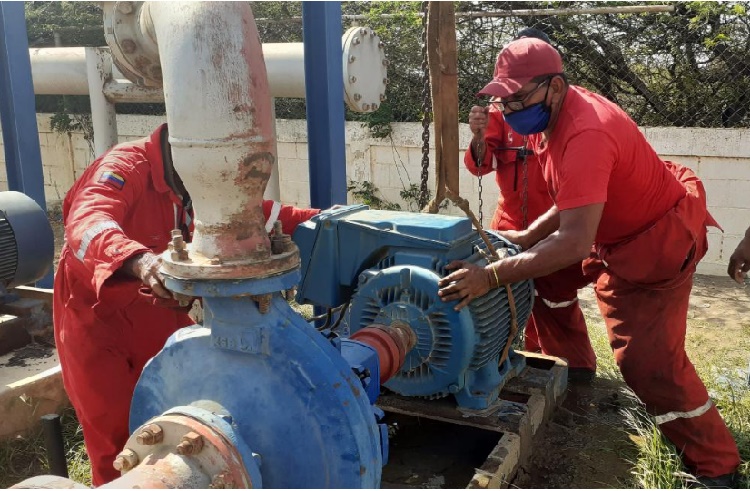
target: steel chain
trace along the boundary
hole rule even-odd
[[[483,218],[483,201],[482,194],[483,190],[482,179],[483,177],[480,173],[478,176],[478,219],[480,224],[484,227]]]
[[[528,139],[525,135],[523,141],[524,143],[522,168],[523,174],[522,202],[521,207],[523,224],[522,222],[523,230],[528,229],[528,213],[527,209],[528,201],[528,169],[527,165],[528,155]]]
[[[422,20],[422,72],[423,76],[422,99],[422,111],[423,115],[422,122],[422,165],[419,204],[420,209],[424,209],[427,205],[428,201],[428,187],[430,150],[429,146],[430,136],[429,131],[432,109],[431,105],[430,78],[427,50],[427,33],[428,1],[421,2]]]

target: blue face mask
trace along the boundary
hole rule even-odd
[[[521,135],[529,135],[542,132],[547,128],[550,118],[550,107],[546,106],[544,101],[528,106],[522,110],[513,112],[509,114],[504,114],[504,119],[513,130]]]

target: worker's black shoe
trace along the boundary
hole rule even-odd
[[[573,368],[568,368],[568,379],[569,383],[574,384],[582,385],[591,384],[594,379],[596,374],[595,370],[579,367],[575,367]]]
[[[696,482],[689,482],[689,487],[695,489],[734,489],[738,484],[738,475],[736,472],[715,477],[710,477],[702,476],[696,477]]]

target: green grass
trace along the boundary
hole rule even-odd
[[[704,321],[690,320],[690,330],[686,344],[690,356],[707,388],[737,443],[742,461],[739,471],[740,475],[739,488],[750,488],[750,391],[747,387],[742,372],[737,370],[747,368],[750,336],[742,335],[733,347],[715,348],[701,330],[717,328]],[[622,410],[626,425],[636,436],[635,440],[638,446],[638,456],[632,463],[633,484],[642,488],[676,489],[685,487],[696,479],[685,472],[678,452],[672,444],[665,439],[643,406],[629,390],[623,389],[630,403]],[[602,319],[594,316],[586,316],[591,341],[598,358],[597,373],[599,377],[612,380],[623,380],[614,361]],[[748,324],[742,324],[742,334],[748,334]]]
[[[30,434],[5,441],[0,442],[0,488],[6,488],[30,477],[49,473],[48,463],[46,458],[43,434],[40,427]],[[61,415],[61,420],[69,475],[72,480],[91,486],[90,465],[85,450],[81,428],[72,409],[65,409]]]

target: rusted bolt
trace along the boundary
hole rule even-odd
[[[357,101],[361,100],[361,94],[357,93],[356,92],[353,96],[354,100]]]
[[[371,30],[370,33],[370,37],[375,37],[376,35],[375,31],[373,30]]]
[[[375,111],[379,108],[379,105],[375,103],[373,103],[372,106],[372,110]]]
[[[370,109],[370,104],[368,103],[363,103],[362,105],[362,109],[365,111],[369,111]]]
[[[220,258],[219,257],[215,257],[210,260],[210,264],[213,265],[221,265],[222,262]]]
[[[380,101],[382,102],[386,100],[387,98],[388,97],[384,94],[380,94]]]
[[[350,55],[348,61],[349,63],[353,63],[356,59],[357,58],[353,55]]]
[[[383,61],[382,59],[382,65],[387,67],[390,63],[388,59],[384,59]]]
[[[183,436],[181,442],[177,445],[176,450],[178,454],[187,456],[192,455],[198,454],[202,450],[203,444],[203,438],[198,434],[194,432],[189,432]]]
[[[287,301],[290,301],[294,299],[296,295],[296,288],[292,288],[284,291],[284,296]]]
[[[361,36],[362,35],[363,36],[367,34],[368,30],[364,28],[361,28],[359,32]]]
[[[126,448],[118,455],[113,463],[114,469],[121,472],[126,472],[132,469],[138,464],[139,460],[138,456],[133,450]]]
[[[271,300],[271,294],[265,294],[258,296],[258,307],[261,314],[266,314],[270,310]]]
[[[349,80],[350,80],[350,83],[356,83],[357,79],[355,76],[351,76]]]
[[[378,43],[378,47],[381,49],[385,48],[384,47],[384,43],[383,41],[379,41]]]
[[[354,45],[355,46],[360,44],[361,42],[360,38],[358,37],[354,37],[352,40],[352,45]]]
[[[210,485],[210,488],[215,489],[231,489],[234,484],[233,480],[228,472],[223,472],[214,476]]]
[[[383,84],[386,85],[388,84],[388,80],[387,78],[383,78],[382,81]]]
[[[121,43],[121,48],[123,52],[127,54],[131,54],[135,52],[137,47],[135,42],[131,39],[124,39]]]
[[[181,230],[177,229],[173,229],[171,232],[171,244],[175,250],[179,251],[184,249],[185,245]]]
[[[136,440],[138,444],[143,445],[154,445],[163,442],[163,430],[159,425],[155,424],[150,424],[142,428],[141,432],[136,436]]]
[[[121,2],[117,2],[117,8],[120,13],[125,14],[131,14],[133,11],[133,2],[129,1],[119,1]]]

